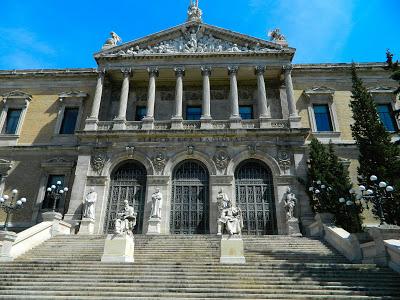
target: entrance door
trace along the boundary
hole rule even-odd
[[[269,168],[262,163],[254,160],[250,160],[244,162],[238,166],[235,172],[236,197],[238,206],[241,208],[244,222],[243,234],[252,235],[276,234],[275,205],[273,191],[273,181],[272,174]]]
[[[104,231],[107,233],[113,233],[116,225],[114,225],[117,213],[122,211],[124,204],[124,200],[128,200],[130,205],[134,207],[134,209],[137,214],[137,225],[135,226],[134,233],[142,233],[146,186],[146,170],[141,164],[134,162],[128,162],[117,168],[111,176],[111,183],[108,204],[106,214],[106,219],[104,225]]]
[[[173,234],[203,234],[209,232],[209,178],[207,170],[203,165],[196,161],[190,160],[183,162],[175,168],[173,173],[172,188],[171,214],[170,223],[170,232]]]

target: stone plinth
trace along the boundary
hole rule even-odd
[[[400,273],[400,240],[396,240],[393,239],[389,240],[385,240],[384,243],[387,249],[387,252],[389,256],[389,259],[388,266],[397,272]]]
[[[11,251],[13,244],[17,237],[17,234],[13,232],[9,231],[0,231],[0,262],[2,262],[13,261],[14,259],[11,255]]]
[[[262,129],[267,128],[267,129],[272,128],[272,125],[271,118],[264,117],[260,117],[259,120],[260,124],[260,128]]]
[[[148,222],[148,229],[147,234],[150,235],[159,235],[161,232],[161,218],[155,217],[151,217]]]
[[[391,239],[399,239],[400,235],[400,227],[393,225],[381,225],[377,227],[370,227],[366,230],[373,239],[375,243],[375,251],[374,263],[375,263],[381,266],[388,266],[388,256],[385,245],[384,241]]]
[[[224,237],[224,235],[221,239],[221,243],[220,248],[221,250],[220,263],[225,264],[245,264],[244,250],[244,246],[243,241],[241,238],[237,237]]]
[[[242,119],[238,116],[239,117],[230,117],[229,122],[230,120],[230,128],[233,129],[241,129],[242,127],[242,122],[241,124]]]
[[[288,235],[290,236],[301,237],[302,235],[299,228],[299,222],[297,218],[289,218],[291,219],[287,220],[288,230]]]
[[[42,213],[42,218],[44,222],[48,222],[59,221],[62,219],[62,214],[55,212],[51,211],[49,212]]]
[[[105,242],[104,250],[103,255],[100,262],[121,263],[134,263],[134,237],[126,234],[119,235],[115,234],[109,234]]]
[[[90,218],[84,218],[81,220],[80,227],[78,235],[84,235],[93,234],[94,232],[94,226],[95,220]]]

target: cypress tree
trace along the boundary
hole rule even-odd
[[[387,223],[400,225],[400,183],[399,179],[400,171],[400,162],[399,158],[400,152],[398,146],[391,142],[391,137],[389,132],[387,132],[378,115],[377,108],[372,96],[364,86],[362,81],[358,76],[354,62],[352,68],[352,81],[353,85],[352,92],[352,100],[350,104],[353,114],[354,124],[351,125],[352,135],[359,149],[359,164],[358,173],[360,177],[360,183],[364,184],[371,175],[376,175],[381,181],[385,181],[395,186],[394,200],[385,201],[383,205],[383,209],[385,217]],[[377,207],[374,207],[373,212],[377,215]]]

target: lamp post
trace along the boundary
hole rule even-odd
[[[4,195],[0,197],[0,207],[6,214],[6,219],[5,221],[3,230],[6,231],[8,230],[8,225],[9,217],[12,212],[17,210],[23,207],[23,204],[26,203],[27,199],[23,197],[22,199],[17,200],[18,191],[17,189],[13,189],[11,199],[8,195]],[[8,202],[6,201],[9,200]]]
[[[383,211],[382,204],[386,201],[393,199],[393,195],[394,187],[383,181],[379,181],[377,176],[371,175],[369,179],[369,182],[364,185],[359,185],[359,189],[361,193],[361,198],[365,201],[367,210],[369,208],[368,205],[369,202],[372,202],[378,214],[378,218],[380,219],[380,225],[386,224],[385,217]]]
[[[57,203],[60,203],[61,200],[65,199],[68,189],[67,187],[63,187],[61,181],[57,181],[55,185],[51,185],[51,186],[47,188],[47,197],[49,197],[53,200],[53,204],[52,211],[55,212],[57,208]]]
[[[323,183],[321,180],[316,180],[318,181],[313,181],[311,186],[309,188],[309,192],[311,192],[313,196],[313,199],[318,205],[320,208],[322,205],[323,199],[327,197],[332,188]]]
[[[354,202],[348,198],[346,198],[342,197],[338,199],[339,203],[343,205],[344,209],[345,217],[346,215],[347,230],[350,230],[351,224],[351,213],[349,213],[354,204]],[[354,194],[354,190],[352,189],[349,191],[352,196]]]

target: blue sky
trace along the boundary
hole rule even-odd
[[[109,1],[97,0],[0,0],[0,69],[57,68],[96,67],[92,54],[99,50],[111,30],[117,32],[125,42],[177,25],[185,21],[189,0],[154,0],[150,1],[128,0]],[[267,39],[266,31],[278,27],[285,34],[291,46],[297,48],[294,63],[352,62],[369,62],[384,61],[386,48],[390,48],[395,54],[400,55],[400,32],[398,23],[400,7],[400,0],[206,0],[199,0],[204,14],[203,20],[207,23],[257,37]]]

